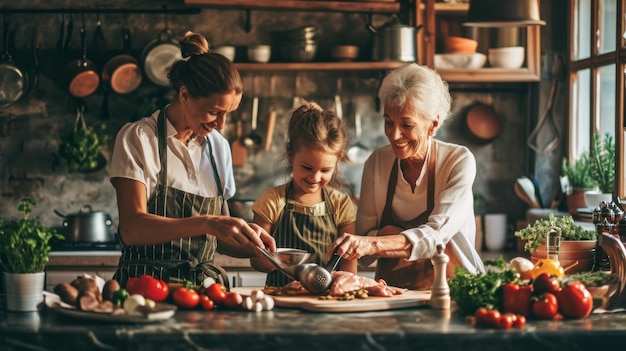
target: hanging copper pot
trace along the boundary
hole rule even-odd
[[[130,54],[131,50],[130,46],[131,40],[129,27],[125,26],[122,30],[123,48],[123,53],[117,55],[111,58],[105,65],[102,72],[102,81],[115,92],[119,94],[126,94],[130,93],[138,88],[142,81],[142,75],[138,60]]]
[[[84,22],[80,32],[82,57],[71,61],[66,65],[65,70],[66,77],[68,81],[68,87],[70,94],[75,97],[82,98],[93,94],[97,89],[100,83],[100,78],[95,63],[87,58],[86,51],[86,32]]]

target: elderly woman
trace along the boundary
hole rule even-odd
[[[455,266],[461,266],[472,272],[484,272],[484,267],[475,247],[475,227],[472,186],[476,173],[475,157],[466,147],[436,140],[434,136],[441,125],[450,115],[451,99],[447,85],[435,71],[423,66],[409,64],[393,71],[384,78],[378,95],[384,106],[384,130],[390,144],[379,148],[369,157],[364,166],[356,225],[356,235],[345,233],[333,242],[329,253],[336,252],[346,259],[359,259],[360,266],[367,266],[377,259],[376,279],[383,278],[389,285],[413,289],[429,289],[432,285],[434,271],[429,259],[437,252],[437,246],[443,244],[450,261],[447,267],[447,276],[452,277]]]

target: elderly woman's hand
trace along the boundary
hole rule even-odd
[[[334,241],[329,250],[328,259],[335,253],[345,259],[357,259],[361,257],[371,255],[376,253],[375,244],[376,237],[363,236],[344,233]]]

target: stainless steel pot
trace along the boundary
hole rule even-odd
[[[109,242],[114,241],[114,237],[110,229],[112,225],[112,221],[111,217],[108,213],[100,211],[93,211],[90,205],[83,205],[78,213],[66,215],[55,209],[54,212],[59,216],[64,218],[63,226],[65,230],[65,240],[75,242]]]
[[[367,27],[375,33],[374,40],[374,47],[373,56],[374,60],[383,61],[415,62],[417,58],[416,36],[422,25],[416,27],[401,24],[397,16],[393,15],[390,20],[381,27],[377,29],[372,26]]]

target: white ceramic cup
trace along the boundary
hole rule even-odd
[[[265,63],[269,61],[271,56],[271,45],[252,45],[248,47],[247,52],[248,60],[252,62]]]
[[[221,46],[218,46],[210,50],[214,52],[221,54],[229,59],[229,60],[234,62],[235,59],[235,55],[236,51],[234,46],[225,45]]]
[[[485,214],[484,216],[485,234],[485,244],[488,250],[494,252],[501,252],[505,248],[507,236],[507,218],[506,214],[501,213]]]

